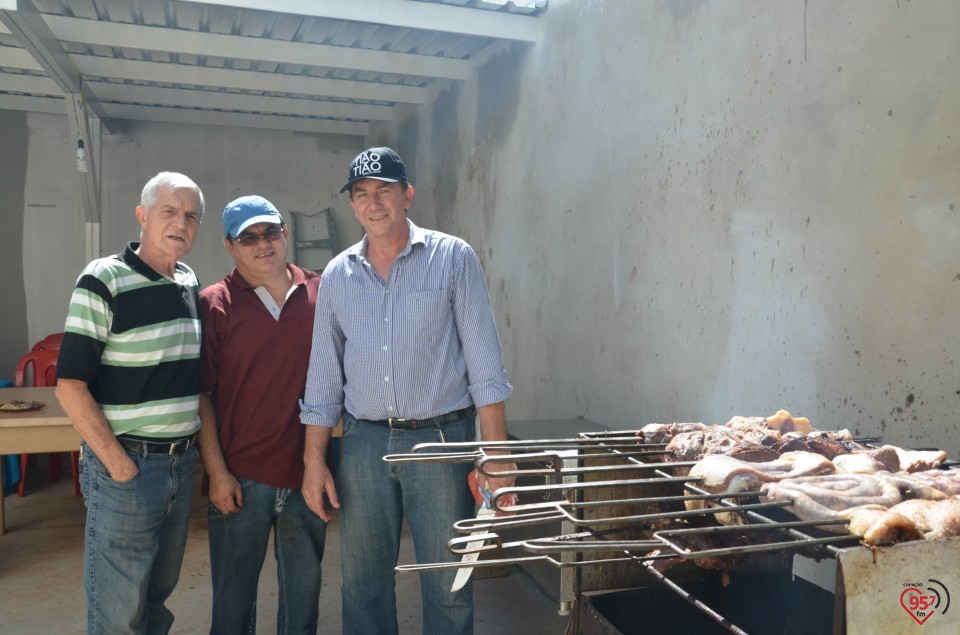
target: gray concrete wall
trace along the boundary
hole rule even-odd
[[[26,176],[26,163],[28,136],[25,112],[0,111],[0,213],[7,239],[7,247],[0,250],[0,276],[5,307],[0,313],[0,372],[0,379],[13,381],[16,364],[28,347],[25,291],[23,281],[24,184]]]
[[[484,262],[515,394],[507,408],[512,418],[584,417],[621,428],[657,421],[723,422],[735,415],[764,415],[783,407],[823,428],[845,427],[898,444],[943,447],[958,456],[960,265],[960,134],[959,4],[947,1],[922,2],[552,0],[542,19],[543,40],[532,48],[514,47],[489,61],[470,84],[452,87],[388,138],[418,167],[416,214],[472,242]]]
[[[130,122],[125,132],[103,136],[100,241],[102,255],[116,253],[140,233],[134,212],[144,183],[160,170],[185,172],[203,188],[208,208],[192,252],[186,259],[205,286],[219,280],[232,269],[232,261],[223,246],[220,213],[227,202],[243,194],[258,193],[272,200],[290,222],[290,211],[311,213],[331,206],[344,248],[362,236],[345,196],[337,195],[360,141],[354,138],[303,134],[277,131]],[[22,223],[21,237],[3,257],[10,261],[10,284],[22,284],[26,302],[10,302],[3,314],[4,346],[9,348],[10,376],[17,359],[36,341],[51,332],[62,331],[69,299],[77,276],[86,263],[86,226],[70,134],[63,116],[31,113],[20,126],[24,142],[13,148],[16,165],[24,165],[26,174],[17,182],[15,170],[4,171],[4,217],[13,228]],[[305,264],[322,268],[331,255],[318,253]],[[5,118],[23,116],[3,111]],[[16,127],[4,125],[5,134]]]
[[[653,421],[695,420],[713,422],[785,408],[823,428],[842,427],[904,445],[941,447],[960,457],[957,313],[960,308],[960,181],[960,64],[960,4],[948,0],[908,1],[552,0],[541,19],[543,40],[533,47],[508,47],[480,67],[473,81],[450,87],[430,106],[370,140],[394,143],[407,161],[417,193],[412,216],[419,223],[463,236],[475,246],[485,266],[515,394],[507,408],[512,418],[584,417],[620,428]],[[132,209],[145,179],[162,168],[192,174],[208,193],[209,214],[189,261],[208,284],[228,271],[217,215],[225,202],[241,193],[260,192],[285,209],[334,207],[346,246],[361,236],[346,199],[336,195],[356,140],[307,137],[281,132],[139,124],[126,133],[104,137],[104,252],[114,251],[137,232]],[[23,260],[30,341],[61,327],[69,290],[83,262],[82,220],[70,143],[62,118],[31,114],[24,206]]]

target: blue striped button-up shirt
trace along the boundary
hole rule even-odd
[[[335,257],[325,269],[316,309],[311,356],[304,397],[301,403],[301,421],[308,425],[335,426],[344,409],[359,419],[381,420],[393,417],[421,420],[474,405],[478,407],[507,400],[512,391],[503,366],[501,347],[480,262],[471,247],[460,238],[420,228],[410,221],[409,243],[392,264],[385,283],[366,259],[367,238]]]

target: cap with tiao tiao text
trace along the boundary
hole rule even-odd
[[[349,189],[352,184],[360,180],[369,178],[387,182],[393,182],[408,181],[404,164],[398,154],[389,147],[373,147],[362,152],[354,158],[350,165],[348,181],[341,189],[341,193]]]
[[[223,212],[222,221],[225,234],[227,238],[236,238],[247,228],[255,224],[264,223],[283,224],[282,216],[275,206],[268,200],[258,195],[249,195],[240,197],[227,204]]]

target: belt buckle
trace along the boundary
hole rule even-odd
[[[387,418],[388,426],[393,430],[393,423],[406,423],[412,421],[416,421],[412,419],[400,418]]]

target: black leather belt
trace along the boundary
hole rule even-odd
[[[136,452],[144,456],[150,454],[157,454],[172,455],[181,454],[196,444],[197,435],[194,434],[189,436],[165,440],[152,440],[121,435],[116,437],[118,441],[125,449]]]
[[[477,412],[473,406],[434,417],[423,419],[414,419],[390,418],[383,420],[375,420],[357,419],[358,422],[371,424],[392,429],[409,430],[414,430],[429,427],[437,426],[454,421],[474,417]]]

